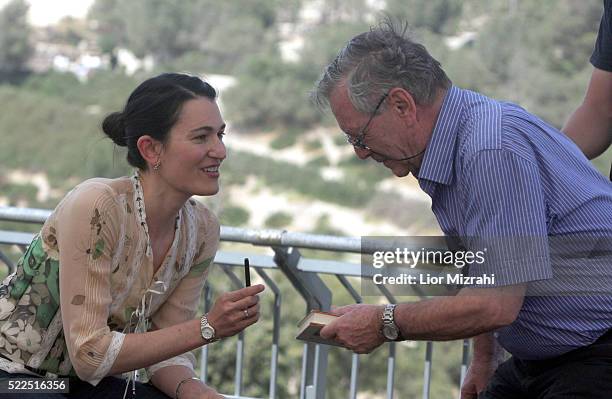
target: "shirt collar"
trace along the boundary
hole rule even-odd
[[[455,150],[455,145],[458,133],[457,129],[463,110],[462,101],[463,91],[452,85],[446,94],[435,126],[418,174],[418,180],[424,179],[443,184],[448,185],[452,182]]]

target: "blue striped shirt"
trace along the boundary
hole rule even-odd
[[[494,273],[496,286],[527,283],[527,294],[517,318],[512,324],[496,331],[497,340],[509,352],[521,359],[540,359],[549,358],[592,343],[612,326],[612,183],[594,168],[574,143],[558,130],[514,104],[496,101],[474,92],[452,87],[446,95],[418,175],[419,185],[432,199],[432,210],[446,236],[458,237],[465,249],[487,249],[486,261],[480,265],[472,264],[466,274],[475,276]]]

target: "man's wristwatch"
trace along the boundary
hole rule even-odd
[[[385,338],[389,341],[396,341],[400,336],[400,331],[398,327],[394,321],[394,310],[396,306],[395,304],[387,304],[385,307],[382,318],[383,323],[382,328],[382,333]]]
[[[214,341],[215,339],[215,330],[212,326],[208,321],[207,314],[205,314],[201,317],[200,324],[201,335],[205,340],[210,341]]]

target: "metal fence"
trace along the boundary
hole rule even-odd
[[[267,271],[279,270],[305,302],[307,310],[314,309],[328,310],[332,303],[332,293],[320,275],[326,274],[335,276],[357,304],[363,299],[347,277],[361,277],[361,265],[356,263],[304,258],[300,252],[299,248],[345,253],[361,253],[361,238],[331,236],[296,233],[279,230],[256,230],[221,226],[221,241],[240,243],[269,247],[275,252],[273,256],[244,252],[218,251],[214,263],[219,266],[235,287],[243,287],[242,281],[233,271],[235,267],[243,268],[244,257],[250,258],[250,264],[274,295],[272,344],[270,349],[271,365],[268,394],[267,398],[277,399],[280,317],[282,299],[281,291]],[[320,399],[325,398],[327,380],[328,346],[309,343],[303,345],[303,349],[299,395],[299,399]],[[24,252],[34,235],[30,233],[0,230],[0,266],[3,262],[11,272],[15,266],[5,251],[15,246]],[[0,221],[42,224],[50,214],[48,210],[8,207],[0,207]],[[245,332],[237,335],[236,346],[234,392],[227,398],[250,399],[243,395],[243,372],[245,341]],[[386,343],[388,351],[386,376],[386,399],[392,399],[394,395],[396,360],[396,343]],[[430,398],[431,377],[434,343],[427,341],[425,354],[422,399]],[[353,353],[350,376],[350,388],[346,395],[349,399],[356,399],[359,391],[359,371],[361,356]],[[206,382],[210,365],[208,361],[208,345],[201,348],[200,378]],[[466,339],[462,343],[462,362],[458,387],[466,374],[469,355],[469,343]],[[207,284],[204,294],[206,308],[211,306],[211,287]],[[391,303],[397,302],[393,295],[383,287],[379,286],[382,295]]]

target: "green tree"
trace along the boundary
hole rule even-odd
[[[268,216],[265,221],[265,226],[271,228],[279,229],[281,228],[285,228],[292,223],[294,217],[290,214],[282,211],[277,211]]]
[[[315,72],[310,76],[317,78],[324,67],[334,59],[340,49],[354,36],[369,29],[369,24],[361,19],[356,21],[340,22],[332,24],[322,24],[309,31],[305,38],[305,44],[300,54],[300,62],[308,65],[307,67]]]
[[[33,47],[30,41],[31,28],[28,24],[26,19],[29,6],[24,0],[13,0],[0,11],[0,73],[7,74],[12,74],[22,72],[27,69],[26,64],[33,52]]]
[[[239,206],[231,205],[231,204],[223,207],[222,211],[220,213],[219,218],[221,223],[225,225],[236,226],[240,226],[244,225],[249,222],[250,215],[248,210]]]
[[[115,49],[126,44],[126,21],[123,14],[122,2],[118,0],[96,0],[92,5],[88,13],[88,19],[94,22],[95,29],[97,36],[97,41],[103,53],[112,54]]]
[[[426,29],[436,34],[449,33],[454,31],[459,18],[462,12],[462,0],[394,0],[387,0],[386,12],[396,18],[404,20],[408,22],[412,28],[422,29]]]
[[[541,18],[536,18],[540,23],[532,21],[525,24],[524,44],[535,48],[543,55],[548,68],[551,72],[569,76],[584,68],[588,64],[588,60],[593,48],[597,31],[603,8],[601,2],[579,2],[575,1],[561,2],[548,0],[547,4],[534,3],[533,7],[538,7]],[[519,8],[520,13],[533,18],[534,13],[529,9],[523,10]]]
[[[186,0],[179,2],[170,2],[162,0],[135,0],[128,2],[122,2],[115,0],[96,0],[89,15],[90,19],[96,22],[100,46],[108,53],[120,46],[126,47],[140,57],[151,55],[164,66],[182,65],[186,62],[194,65],[196,60],[201,69],[228,72],[248,56],[259,53],[275,42],[279,18],[286,20],[294,20],[301,3],[299,0],[284,2],[277,0],[262,0],[221,2],[213,0]]]
[[[320,8],[318,11],[320,12],[319,25],[324,26],[332,26],[341,23],[364,21],[370,11],[367,0],[329,0],[325,2],[325,6]]]
[[[278,51],[273,51],[266,54],[262,54],[252,57],[238,73],[238,84],[224,93],[225,105],[233,122],[237,125],[250,130],[280,127],[285,128],[289,127],[303,129],[311,126],[320,120],[321,115],[310,103],[307,95],[319,71],[299,64],[289,63],[283,61]]]
[[[74,17],[66,16],[59,21],[50,32],[49,39],[51,42],[66,44],[72,46],[77,46],[81,41],[85,40],[91,36],[91,32],[87,26],[86,21]]]

